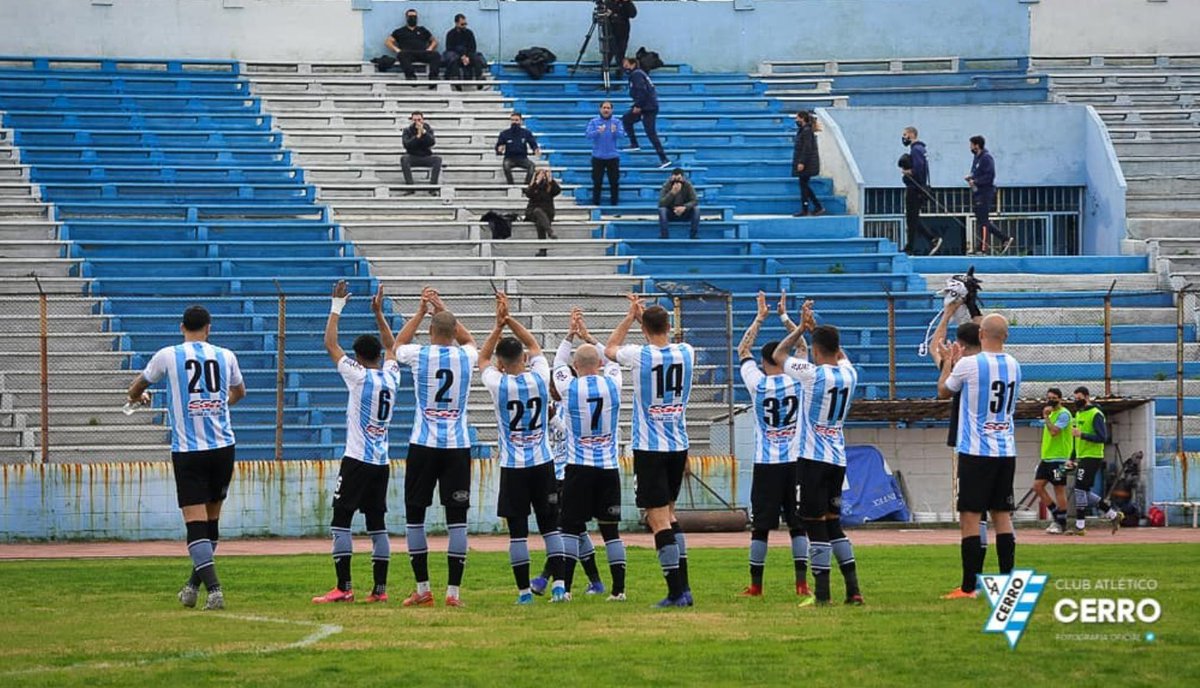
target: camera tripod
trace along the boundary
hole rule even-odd
[[[593,36],[599,27],[599,43],[601,55],[601,73],[605,92],[609,92],[611,88],[609,69],[610,51],[609,11],[601,9],[602,5],[597,1],[597,7],[593,10],[592,23],[585,36],[576,60],[569,70],[569,75],[573,76],[578,68]]]

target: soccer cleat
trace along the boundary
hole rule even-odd
[[[811,597],[812,594],[805,580],[800,582],[796,583],[796,592],[797,596],[803,597],[807,596]]]
[[[653,606],[660,609],[679,607],[685,607],[687,606],[682,595],[677,598],[665,597]]]
[[[188,584],[185,584],[178,593],[178,598],[184,607],[193,608],[197,605],[199,589]]]
[[[549,582],[547,578],[539,575],[531,581],[530,589],[532,594],[540,596],[544,594]]]
[[[739,595],[741,597],[761,597],[763,594],[761,585],[757,585],[751,584],[744,589]]]
[[[402,602],[402,606],[407,607],[434,607],[434,601],[432,593],[427,591],[423,593],[414,592]]]
[[[1065,535],[1072,536],[1076,536],[1081,537],[1086,536],[1086,532],[1087,532],[1085,528],[1068,528],[1064,533]]]
[[[658,169],[666,169],[672,166],[673,162],[668,159],[661,162]]]
[[[207,611],[220,610],[225,608],[223,593],[221,590],[217,590],[208,593],[205,605],[203,609]]]
[[[936,237],[928,254],[930,256],[936,255],[939,251],[942,246],[943,242],[942,238],[938,237],[937,239]]]
[[[943,595],[941,599],[947,600],[966,599],[976,599],[978,594],[974,591],[968,592],[963,592],[960,588],[956,588],[948,594]]]
[[[626,599],[626,594],[622,592],[622,593],[613,594],[609,595],[606,601],[611,602],[625,602],[627,598]]]
[[[596,581],[590,582],[585,592],[586,595],[601,595],[605,593],[606,589],[604,583],[598,580]]]
[[[798,604],[798,607],[801,608],[812,606],[815,604],[815,599],[812,595],[802,596]]]
[[[466,606],[464,602],[458,597],[450,596],[446,596],[444,603],[446,607],[462,608]]]
[[[552,590],[551,601],[553,603],[559,603],[572,601],[571,600],[570,594],[566,592],[564,588],[557,587]]]
[[[810,214],[815,217],[824,215],[828,212],[822,207],[818,207]]]
[[[851,606],[864,606],[865,602],[862,595],[857,593],[852,595],[847,596],[844,603]]]
[[[1123,515],[1118,512],[1114,512],[1112,516],[1109,519],[1111,523],[1111,532],[1113,535],[1117,534],[1120,529],[1122,520],[1123,520]]]
[[[532,605],[534,602],[534,598],[532,592],[528,592],[524,593],[520,593],[516,602],[516,605],[524,606],[525,605]]]
[[[1015,237],[1009,237],[1003,244],[999,252],[999,255],[1004,255],[1008,253],[1008,252],[1015,242]]]
[[[1057,522],[1052,522],[1045,530],[1045,534],[1062,534],[1063,530]]]
[[[389,600],[386,592],[382,593],[378,593],[372,592],[365,600],[366,603],[385,603]]]
[[[682,606],[690,607],[694,606],[694,601],[691,590],[689,589],[684,591],[681,595],[680,600],[683,603]]]
[[[312,598],[312,603],[317,604],[344,602],[354,602],[354,594],[352,590],[343,591],[336,587],[323,595]]]
[[[639,145],[631,145],[621,150],[624,152],[637,152],[641,150]]]

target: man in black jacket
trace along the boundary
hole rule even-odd
[[[460,13],[454,17],[455,25],[446,35],[444,56],[445,76],[449,79],[463,79],[467,78],[482,79],[486,63],[483,55],[477,51],[477,46],[474,34],[468,27],[466,16]]]
[[[432,150],[436,142],[433,129],[425,124],[422,112],[413,112],[410,118],[411,125],[403,131],[402,138],[406,153],[401,158],[401,165],[406,184],[410,186],[414,184],[412,172],[413,167],[431,168],[429,184],[433,186],[438,185],[442,164],[441,157],[433,154]],[[437,190],[430,190],[431,195],[437,195]],[[413,191],[407,191],[405,195],[411,195]]]
[[[927,255],[935,255],[940,249],[943,240],[926,227],[921,218],[921,213],[928,190],[929,178],[929,169],[925,143],[918,139],[919,133],[915,127],[909,126],[902,131],[902,144],[909,147],[908,166],[904,165],[903,156],[900,164],[905,191],[906,242],[904,252],[911,255],[915,250],[915,238],[918,233],[932,245]]]
[[[526,173],[524,184],[528,186],[534,173],[535,163],[528,158],[531,153],[535,157],[541,153],[536,138],[528,129],[524,128],[522,115],[514,112],[510,117],[510,127],[499,134],[495,147],[497,154],[503,156],[502,168],[508,184],[514,184],[513,169],[517,167],[524,169]]]
[[[607,12],[609,43],[608,59],[604,65],[606,69],[612,66],[620,66],[621,60],[625,57],[628,46],[631,28],[631,20],[637,16],[637,8],[632,0],[604,0],[604,6]]]
[[[627,151],[635,151],[639,150],[634,124],[640,120],[643,124],[646,134],[659,158],[660,170],[670,166],[671,162],[665,153],[657,132],[656,123],[659,107],[656,88],[646,72],[642,70],[636,59],[632,57],[625,57],[622,64],[628,75],[630,97],[633,102],[632,108],[621,117],[630,146]]]
[[[986,147],[985,137],[977,135],[970,138],[970,149],[974,157],[970,174],[964,177],[972,191],[972,203],[976,224],[980,231],[979,253],[988,253],[989,234],[1002,243],[999,254],[1003,255],[1008,252],[1014,242],[1014,238],[1006,234],[993,223],[989,217],[994,205],[996,196],[994,159]]]
[[[815,135],[816,119],[812,114],[806,111],[801,111],[796,114],[797,133],[795,138],[792,163],[793,174],[798,177],[801,194],[802,210],[794,215],[797,217],[823,215],[825,210],[810,185],[811,178],[820,174],[820,158]],[[810,213],[810,203],[814,209]]]
[[[410,9],[405,12],[406,24],[393,31],[386,41],[387,48],[396,53],[396,59],[409,80],[416,79],[413,63],[423,63],[429,65],[429,79],[437,79],[440,58],[436,50],[438,42],[425,27],[419,25],[417,10]]]

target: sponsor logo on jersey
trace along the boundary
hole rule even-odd
[[[606,434],[604,435],[596,435],[581,437],[578,440],[578,444],[582,447],[593,447],[606,446],[611,444],[613,440],[612,434]]]
[[[192,417],[210,417],[223,415],[225,410],[225,401],[218,399],[209,399],[207,400],[197,400],[189,401],[188,406],[188,415]]]
[[[1007,433],[1011,428],[1011,423],[1007,422],[986,422],[983,427],[983,431],[986,433]]]
[[[376,438],[381,438],[386,437],[388,433],[388,427],[372,424],[368,424],[364,429],[364,434]]]
[[[685,406],[681,404],[672,404],[670,405],[654,405],[649,407],[647,412],[651,419],[658,421],[662,421],[674,418],[683,414]]]
[[[818,424],[814,426],[814,433],[828,438],[837,438],[842,436],[842,429],[837,426],[830,426]]]
[[[539,431],[529,433],[508,433],[509,440],[514,446],[521,447],[529,447],[538,445],[543,440],[543,432]]]
[[[790,441],[795,437],[796,433],[795,427],[787,427],[789,428],[769,429],[764,433],[764,437],[767,441],[775,443],[782,443]]]
[[[461,412],[457,409],[426,409],[423,414],[427,420],[437,421],[448,420],[457,420]]]

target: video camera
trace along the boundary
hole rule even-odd
[[[612,16],[612,12],[607,8],[605,0],[594,0],[594,4],[592,14],[592,18],[593,22],[605,22]]]

